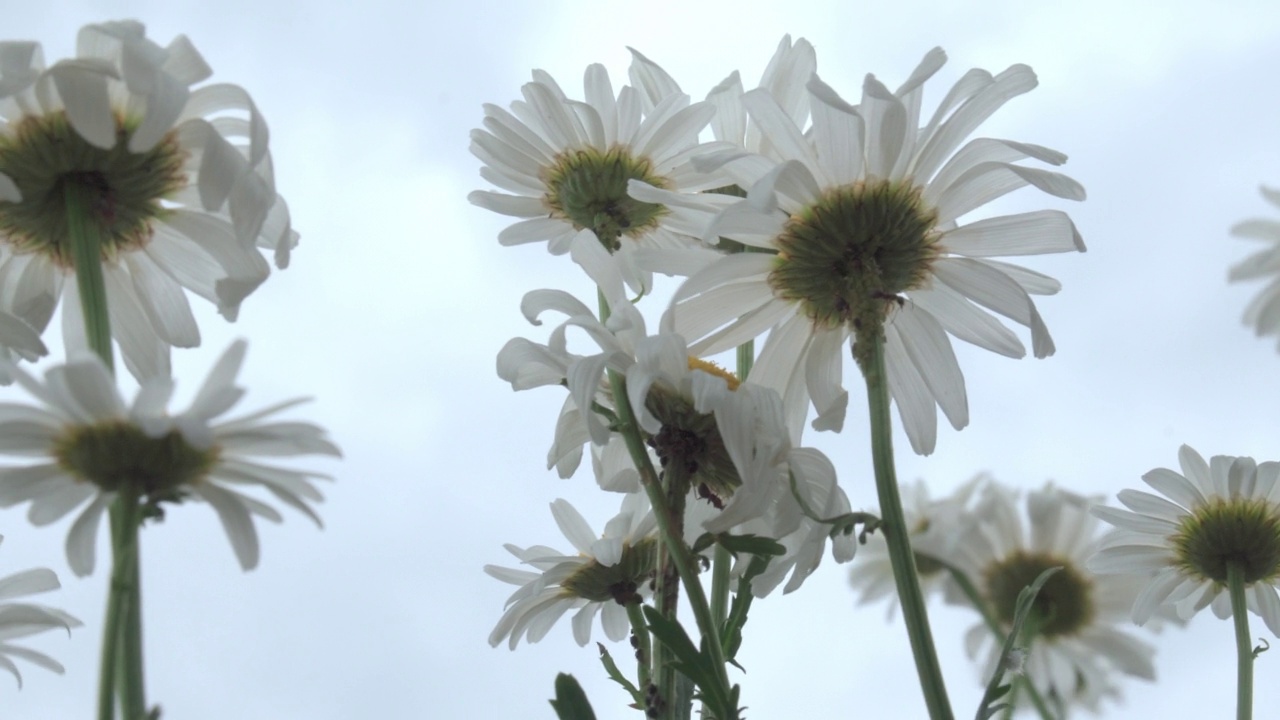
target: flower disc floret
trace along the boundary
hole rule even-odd
[[[179,431],[173,430],[153,438],[134,424],[121,420],[81,426],[70,426],[60,438],[54,441],[51,453],[60,467],[76,478],[93,483],[106,492],[121,492],[129,488],[138,497],[155,500],[172,498],[181,486],[201,481],[217,464],[220,453],[216,446],[204,450],[194,447]]]
[[[779,298],[798,302],[817,327],[833,329],[846,325],[853,328],[880,326],[892,303],[903,301],[898,294],[927,284],[932,260],[938,256],[937,212],[921,202],[921,190],[910,183],[880,181],[867,183],[859,182],[832,188],[817,201],[793,215],[776,242],[779,253],[769,281]]]
[[[643,600],[638,589],[651,579],[656,565],[657,540],[646,536],[633,544],[624,546],[621,552],[621,559],[610,567],[593,558],[576,569],[560,583],[565,592],[577,598],[593,602],[614,601],[621,605],[635,604]]]
[[[0,134],[0,173],[12,180],[23,198],[19,201],[0,201],[0,234],[16,253],[44,252],[58,267],[72,268],[66,199],[70,186],[78,186],[81,195],[92,199],[89,211],[100,233],[103,262],[114,262],[122,251],[140,250],[150,241],[155,232],[152,222],[166,213],[161,201],[186,187],[188,178],[184,166],[190,153],[182,149],[173,130],[151,148],[134,154],[129,148],[129,139],[139,123],[115,115],[117,141],[111,148],[101,148],[85,140],[70,124],[65,111],[22,118],[12,135]]]
[[[1234,563],[1242,567],[1245,584],[1275,581],[1280,575],[1280,509],[1263,500],[1226,500],[1218,498],[1205,505],[1196,508],[1180,522],[1177,533],[1171,538],[1178,564],[1184,571],[1226,585],[1228,565]]]
[[[985,578],[987,595],[998,618],[1007,625],[1012,625],[1020,592],[1046,570],[1056,567],[1062,568],[1049,578],[1037,596],[1032,609],[1038,635],[1047,638],[1073,635],[1092,622],[1094,611],[1092,596],[1092,584],[1069,560],[1041,553],[1018,551],[989,568]]]
[[[666,210],[662,205],[635,200],[628,195],[628,181],[634,179],[662,188],[671,185],[667,180],[654,174],[649,159],[634,157],[626,147],[617,146],[606,151],[590,148],[567,151],[557,156],[553,165],[545,169],[547,191],[544,200],[552,215],[570,222],[578,230],[591,229],[603,246],[612,253],[621,249],[621,236],[639,237],[655,228]]]

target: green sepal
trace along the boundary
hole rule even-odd
[[[1008,686],[1001,686],[1000,681],[1004,676],[1011,656],[1039,592],[1051,576],[1063,568],[1061,566],[1045,569],[1031,584],[1019,592],[1011,628],[1005,639],[996,667],[975,715],[976,720],[988,720],[1008,704],[1003,704],[998,707],[991,707],[993,702],[1008,692]]]
[[[786,554],[786,547],[771,538],[751,534],[741,535],[720,534],[716,536],[716,541],[723,547],[733,553],[745,553],[757,556],[780,556]]]
[[[584,691],[575,678],[571,674],[561,673],[557,675],[554,686],[557,697],[549,702],[555,711],[559,720],[597,720]]]
[[[636,687],[620,670],[606,648],[602,643],[597,643],[600,654],[600,660],[609,677],[631,695],[636,707],[643,708],[645,703],[644,695]]]

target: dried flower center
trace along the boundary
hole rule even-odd
[[[881,181],[836,187],[792,217],[776,242],[780,253],[768,281],[778,297],[798,302],[818,327],[832,329],[845,325],[855,329],[868,325],[880,326],[893,303],[901,301],[900,292],[921,286],[928,280],[931,263],[937,256],[936,212],[922,203],[919,189],[909,183]]]
[[[572,596],[595,602],[615,601],[623,605],[638,603],[641,599],[638,589],[649,580],[656,566],[657,542],[652,538],[643,538],[632,545],[624,546],[618,564],[606,566],[593,559],[582,565],[560,584]]]
[[[988,568],[985,575],[986,594],[997,616],[1006,627],[1011,625],[1014,617],[1019,593],[1047,569],[1062,566],[1061,570],[1050,577],[1037,596],[1033,606],[1032,618],[1039,635],[1046,638],[1074,635],[1089,624],[1095,611],[1092,595],[1092,582],[1067,559],[1044,554],[1019,551]]]
[[[217,447],[203,450],[193,447],[176,430],[155,438],[147,436],[137,426],[125,421],[108,421],[90,425],[73,427],[55,441],[52,454],[59,466],[75,478],[92,483],[109,492],[130,488],[150,504],[164,500],[177,500],[180,486],[195,482],[206,476],[216,463],[220,454]]]
[[[1280,509],[1262,499],[1216,500],[1197,508],[1181,522],[1172,540],[1179,565],[1187,572],[1223,584],[1227,582],[1227,564],[1233,561],[1242,565],[1245,585],[1280,578]]]
[[[556,157],[554,165],[544,170],[544,180],[548,190],[544,200],[552,215],[569,221],[576,229],[591,229],[603,245],[612,253],[620,249],[622,236],[637,237],[656,226],[659,218],[667,211],[663,205],[638,201],[627,195],[628,180],[637,179],[658,187],[668,187],[669,181],[654,174],[649,159],[632,157],[628,148],[616,147],[607,151],[592,148],[569,150]]]
[[[187,156],[172,132],[147,152],[129,153],[128,140],[135,124],[117,118],[117,141],[112,149],[102,149],[87,142],[70,125],[64,111],[39,116],[27,116],[17,123],[14,133],[0,136],[0,172],[12,179],[23,196],[21,202],[0,202],[0,241],[7,243],[16,254],[42,252],[64,267],[72,267],[65,196],[70,185],[77,185],[84,195],[93,199],[89,210],[101,233],[103,261],[113,261],[120,252],[140,248],[152,238],[152,221],[166,212],[160,201],[186,186],[184,167]]]
[[[648,441],[658,456],[664,470],[679,468],[679,477],[686,478],[699,495],[718,507],[731,496],[741,481],[716,424],[714,414],[697,412],[691,399],[660,383],[654,383],[645,400],[646,408],[662,425],[661,431]],[[690,370],[700,370],[724,379],[731,391],[738,389],[739,381],[735,375],[708,361],[690,357],[688,361]],[[689,488],[674,488],[672,492],[682,496]]]

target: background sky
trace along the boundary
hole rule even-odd
[[[501,249],[495,236],[508,221],[467,204],[466,193],[486,186],[467,147],[484,101],[507,106],[534,68],[546,69],[575,97],[587,64],[605,63],[617,88],[625,82],[629,44],[660,64],[696,99],[736,68],[752,88],[784,32],[813,42],[822,78],[855,103],[868,71],[895,88],[932,46],[943,46],[951,61],[926,87],[926,113],[966,69],[1026,63],[1038,72],[1041,87],[1004,107],[978,134],[1046,145],[1071,156],[1063,170],[1084,184],[1090,199],[1075,205],[1026,189],[989,208],[993,215],[1056,206],[1070,211],[1089,247],[1088,254],[1030,258],[1026,265],[1062,280],[1064,291],[1037,303],[1059,347],[1055,357],[1014,361],[956,342],[968,389],[972,426],[958,433],[942,422],[935,454],[916,458],[899,431],[899,477],[925,478],[938,496],[982,470],[1027,490],[1050,480],[1078,492],[1113,495],[1156,466],[1175,466],[1180,443],[1213,453],[1280,459],[1275,413],[1280,356],[1239,321],[1258,285],[1227,285],[1227,268],[1255,248],[1227,232],[1240,219],[1277,214],[1256,192],[1260,182],[1280,186],[1279,15],[1271,2],[1203,3],[629,2],[305,3],[4,0],[4,39],[39,40],[49,64],[73,54],[77,28],[89,22],[136,17],[159,44],[186,33],[214,69],[213,81],[245,86],[269,122],[277,182],[303,238],[291,264],[246,301],[235,325],[199,305],[203,347],[174,354],[183,400],[233,338],[249,338],[244,412],[300,394],[317,398],[291,415],[326,426],[347,457],[305,465],[331,474],[321,532],[296,513],[264,528],[260,568],[242,573],[210,507],[180,506],[142,536],[148,698],[173,719],[552,718],[547,702],[557,670],[580,678],[601,718],[638,718],[563,621],[537,645],[494,649],[485,642],[512,588],[482,574],[485,563],[509,564],[502,544],[566,546],[547,508],[557,496],[572,500],[598,529],[618,508],[585,473],[566,481],[543,469],[561,392],[514,393],[494,373],[495,352],[514,335],[545,341],[546,329],[527,326],[517,307],[526,290],[557,286],[591,297],[577,267],[537,246]],[[751,718],[925,717],[903,626],[885,623],[883,606],[855,608],[845,568],[828,559],[798,592],[757,603],[745,632],[743,698]],[[0,575],[39,565],[56,569],[65,587],[41,598],[85,620],[70,638],[53,632],[30,642],[66,664],[65,677],[25,665],[23,691],[0,676],[0,718],[91,717],[108,566],[80,580],[65,565],[66,522],[35,530],[17,507],[0,513]],[[1126,704],[1108,707],[1107,717],[1224,717],[1235,702],[1232,627],[1207,613],[1157,639],[1159,684],[1125,681]],[[850,410],[843,435],[805,435],[832,457],[855,507],[876,509],[859,378],[849,374]],[[976,615],[931,605],[942,661],[957,716],[970,716],[980,695],[979,678],[959,639]],[[1255,695],[1259,717],[1280,703],[1275,652],[1259,658]],[[8,388],[0,400],[26,399]]]

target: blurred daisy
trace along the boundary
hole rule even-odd
[[[993,481],[986,486],[974,511],[978,519],[948,556],[949,561],[973,581],[988,608],[1007,633],[1011,627],[1019,593],[1049,567],[1062,567],[1041,589],[1024,632],[1034,632],[1023,672],[1044,697],[1064,706],[1080,705],[1096,712],[1103,697],[1118,698],[1117,673],[1154,680],[1153,646],[1118,628],[1126,621],[1129,609],[1142,584],[1138,579],[1125,576],[1096,576],[1085,564],[1103,541],[1098,520],[1089,514],[1090,501],[1050,485],[1027,495],[1028,533],[1018,512],[1015,492]],[[992,674],[1001,647],[985,623],[978,623],[967,632],[964,643],[971,657],[978,657],[986,647],[983,682]],[[948,589],[948,600],[968,605],[956,586]]]
[[[636,52],[631,74],[638,87],[625,86],[615,95],[605,67],[594,63],[587,69],[584,81],[585,101],[570,100],[553,78],[541,70],[533,73],[534,80],[521,88],[525,100],[512,103],[511,112],[486,103],[484,129],[473,130],[471,152],[482,161],[481,176],[505,192],[475,191],[468,196],[473,204],[520,220],[498,234],[503,246],[545,241],[551,254],[573,253],[573,259],[581,265],[588,245],[603,247],[633,292],[646,294],[652,286],[651,268],[636,264],[636,250],[688,249],[699,244],[697,239],[681,233],[696,231],[681,223],[681,208],[636,200],[628,195],[628,181],[634,179],[671,191],[692,192],[714,188],[719,180],[694,172],[688,160],[718,147],[699,144],[698,135],[716,111],[709,103],[691,103],[665,71]]]
[[[0,306],[42,332],[64,295],[64,331],[69,348],[84,347],[85,340],[68,232],[67,197],[84,197],[100,239],[111,326],[128,369],[138,378],[169,374],[168,349],[199,345],[200,334],[183,288],[214,302],[225,317],[234,321],[242,300],[267,278],[270,269],[254,245],[274,250],[278,266],[286,266],[297,235],[291,232],[287,207],[275,192],[266,125],[245,90],[232,84],[191,86],[211,76],[210,68],[184,35],[163,48],[146,37],[142,23],[124,21],[85,26],[77,35],[77,56],[45,68],[40,46],[31,42],[0,42],[0,288]]]
[[[954,552],[954,545],[969,524],[977,519],[971,506],[989,476],[980,474],[957,488],[951,495],[940,498],[931,498],[926,484],[921,480],[902,486],[901,493],[905,524],[908,528],[921,590],[926,597],[931,593],[942,591],[951,580],[950,575],[938,558],[946,558]],[[889,597],[888,612],[891,618],[898,606],[896,584],[886,543],[881,532],[872,534],[857,563],[850,571],[850,583],[859,594],[858,603],[867,604]]]
[[[545,546],[520,547],[508,544],[505,548],[531,570],[486,565],[484,571],[492,577],[520,588],[507,599],[505,612],[488,638],[493,647],[508,639],[513,651],[523,636],[530,643],[540,641],[565,612],[576,609],[572,622],[574,638],[583,647],[589,642],[593,623],[598,614],[607,637],[615,642],[626,638],[630,629],[626,606],[639,603],[650,593],[649,585],[656,565],[657,551],[656,525],[644,493],[633,493],[625,496],[619,513],[606,524],[603,534],[597,536],[585,519],[569,502],[559,499],[551,504],[552,513],[560,529],[577,552],[569,555]]]
[[[47,568],[36,568],[0,578],[0,667],[14,675],[21,688],[22,677],[12,658],[22,659],[59,674],[65,671],[62,665],[45,654],[21,646],[13,645],[9,641],[57,628],[69,629],[83,625],[80,621],[65,612],[44,605],[24,602],[7,602],[15,598],[58,589],[60,585],[55,573]]]
[[[1231,617],[1230,595],[1227,589],[1229,564],[1242,567],[1248,610],[1262,617],[1271,632],[1280,637],[1280,521],[1280,462],[1256,463],[1249,457],[1213,456],[1209,462],[1186,444],[1179,450],[1181,473],[1163,467],[1148,472],[1142,479],[1165,497],[1134,490],[1122,490],[1117,497],[1129,510],[1096,507],[1094,514],[1127,532],[1099,552],[1089,565],[1098,573],[1127,573],[1146,585],[1132,606],[1132,620],[1142,626],[1163,606],[1172,605],[1185,620],[1208,605],[1221,620]]]
[[[1051,355],[1055,348],[1030,296],[1057,292],[1056,280],[988,257],[1082,251],[1085,245],[1065,212],[1045,210],[960,224],[960,218],[1013,190],[1030,184],[1059,198],[1084,199],[1082,186],[1063,175],[1015,163],[1028,158],[1056,165],[1066,161],[1063,154],[1030,144],[982,138],[960,144],[1004,102],[1035,87],[1037,78],[1027,66],[1016,65],[996,76],[974,69],[958,81],[923,128],[919,124],[923,85],[945,62],[945,53],[935,48],[896,93],[868,74],[860,106],[851,106],[815,75],[806,80],[812,124],[807,130],[777,99],[777,90],[758,89],[742,95],[742,104],[762,135],[763,155],[732,151],[705,158],[699,167],[726,173],[749,195],[719,212],[703,239],[723,237],[767,251],[726,256],[691,276],[672,299],[673,329],[690,340],[692,352],[700,357],[730,349],[772,328],[753,371],[753,378],[786,394],[789,417],[803,416],[810,399],[817,411],[814,428],[840,430],[849,396],[841,384],[843,347],[852,337],[857,360],[858,335],[883,333],[889,385],[914,451],[926,455],[935,448],[937,405],[957,429],[968,424],[965,385],[947,333],[1011,358],[1025,355],[1024,345],[987,310],[1029,327],[1036,357]],[[637,180],[631,182],[633,198],[656,202],[665,195]]]
[[[35,464],[0,469],[0,508],[30,501],[28,519],[37,526],[50,524],[83,506],[72,525],[66,542],[69,565],[78,576],[88,575],[94,569],[97,528],[105,510],[119,493],[128,493],[142,503],[144,518],[163,516],[163,504],[195,499],[209,503],[218,515],[242,568],[253,569],[259,560],[259,540],[251,517],[255,515],[278,523],[283,517],[272,507],[239,491],[246,486],[256,486],[320,524],[320,519],[308,503],[323,499],[310,480],[325,476],[261,463],[256,458],[318,454],[340,456],[321,428],[307,422],[266,420],[303,400],[290,400],[240,418],[216,423],[212,421],[230,410],[246,392],[234,383],[246,352],[246,343],[237,340],[219,359],[187,410],[172,416],[165,409],[175,387],[171,378],[153,377],[144,380],[132,406],[125,405],[109,372],[95,355],[48,369],[42,383],[18,368],[10,368],[21,385],[42,402],[42,406],[0,403],[0,453],[39,458]]]
[[[1268,247],[1250,256],[1231,268],[1228,276],[1231,281],[1253,280],[1266,277],[1270,280],[1259,295],[1247,306],[1243,319],[1245,324],[1254,327],[1258,336],[1280,335],[1280,220],[1256,218],[1244,221],[1234,226],[1231,231],[1235,236],[1268,242]],[[1271,204],[1280,208],[1280,190],[1264,187],[1260,188],[1263,197]]]

